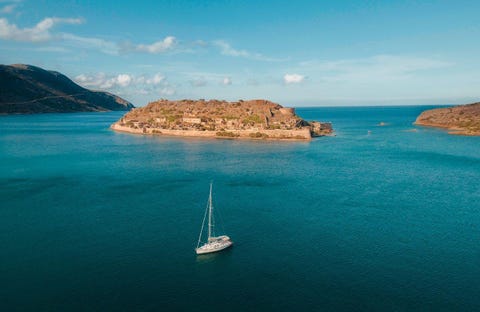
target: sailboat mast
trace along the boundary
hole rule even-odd
[[[209,211],[208,228],[208,238],[212,237],[211,236],[212,228],[212,209],[213,211],[212,202],[212,183],[210,183],[209,203]]]

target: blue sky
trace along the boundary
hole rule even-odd
[[[478,101],[480,81],[480,24],[477,19],[480,12],[480,1],[209,1],[162,1],[0,0],[0,64],[26,63],[62,72],[84,87],[114,92],[140,107],[155,99],[214,98],[230,100],[264,98],[289,106],[384,105],[419,104],[452,104]]]

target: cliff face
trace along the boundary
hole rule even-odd
[[[38,113],[71,112],[107,111],[116,110],[129,110],[134,107],[131,103],[117,96],[106,92],[92,91],[81,87],[62,74],[52,71],[48,71],[34,66],[18,64],[9,66],[5,65],[0,65],[0,114],[19,114]]]
[[[237,138],[241,137],[263,139],[309,139],[313,136],[327,135],[333,131],[330,123],[307,122],[296,115],[293,108],[285,108],[278,104],[264,100],[258,100],[231,102],[213,100],[207,101],[201,100],[197,101],[189,100],[176,101],[160,100],[149,104],[144,107],[133,109],[111,127],[115,130],[137,133],[188,136],[215,137]]]
[[[450,134],[469,135],[480,135],[480,102],[476,103],[446,108],[439,108],[425,111],[416,119],[415,124],[420,125],[444,128],[451,130]]]

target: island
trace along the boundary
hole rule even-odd
[[[450,134],[474,136],[480,136],[480,102],[475,103],[445,108],[440,108],[428,110],[421,113],[416,120],[414,124],[418,125],[443,128],[448,129]]]
[[[191,137],[238,138],[288,140],[309,140],[313,137],[331,135],[333,131],[331,123],[326,122],[306,121],[295,114],[295,109],[283,107],[279,104],[264,100],[254,100],[230,102],[217,100],[185,100],[173,101],[162,99],[151,103],[146,106],[133,109],[110,127],[114,130],[138,134],[144,134]]]
[[[24,114],[47,113],[90,112],[115,111],[124,111],[132,109],[134,106],[129,102],[117,96],[107,92],[88,90],[78,85],[64,75],[58,72],[45,70],[36,66],[21,64],[16,64],[12,65],[0,65],[0,114]]]

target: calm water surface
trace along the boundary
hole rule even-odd
[[[114,133],[107,128],[122,113],[56,114],[0,117],[0,311],[7,311],[128,310],[151,311],[173,310],[248,311],[440,311],[480,311],[480,137],[449,136],[445,131],[412,126],[412,122],[425,107],[304,108],[296,110],[303,118],[332,121],[338,135],[305,142],[273,142],[167,138]],[[224,227],[236,244],[232,249],[215,255],[196,257],[194,251],[208,194],[209,180],[214,180],[214,203],[221,213]]]

